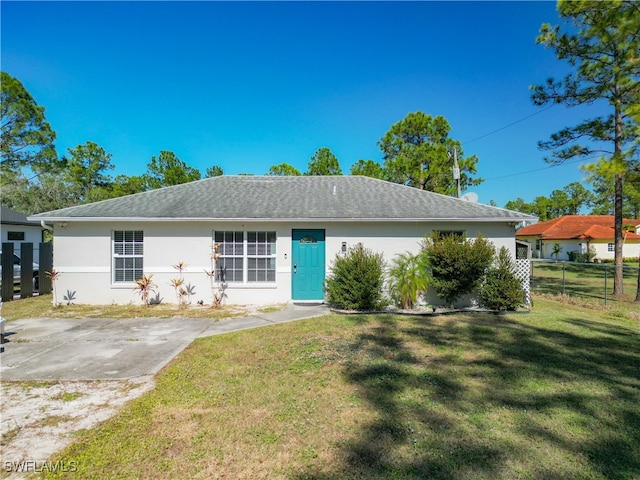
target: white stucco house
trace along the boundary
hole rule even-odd
[[[34,258],[38,259],[38,253],[39,245],[43,240],[43,233],[45,229],[39,220],[37,221],[29,220],[25,214],[2,206],[0,208],[0,235],[2,243],[13,243],[14,247],[14,252],[20,255],[20,243],[32,243],[34,250]]]
[[[521,228],[516,233],[516,238],[531,245],[533,258],[555,259],[554,252],[555,244],[559,246],[558,260],[574,260],[576,254],[584,254],[591,250],[595,256],[593,260],[613,260],[615,255],[615,240],[614,215],[567,215],[547,221],[538,223]],[[623,258],[637,258],[640,254],[640,220],[623,219],[624,233]]]
[[[195,292],[191,300],[211,303],[210,279],[203,271],[212,269],[211,250],[218,244],[218,274],[223,274],[226,285],[226,304],[268,304],[295,301],[321,301],[324,297],[324,280],[336,255],[360,242],[373,251],[383,253],[386,261],[405,251],[417,252],[424,237],[434,231],[462,232],[472,239],[479,233],[491,240],[497,248],[504,246],[515,253],[515,225],[535,217],[362,176],[305,176],[299,177],[221,176],[105,201],[33,215],[30,220],[46,220],[54,225],[54,267],[60,273],[57,289],[76,291],[77,303],[98,304],[141,302],[134,291],[135,280],[144,274],[152,274],[164,302],[176,302],[171,280],[179,275],[173,266],[181,262],[187,265],[182,276]]]

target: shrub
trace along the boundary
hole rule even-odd
[[[472,292],[484,279],[486,272],[492,263],[495,252],[491,243],[480,234],[474,241],[455,235],[440,235],[435,233],[423,242],[423,249],[431,269],[431,285],[436,289],[437,295],[451,305],[461,296]]]
[[[594,247],[592,246],[588,248],[587,252],[577,254],[576,261],[580,263],[592,263],[597,255]]]
[[[411,309],[417,301],[419,295],[427,291],[429,283],[429,278],[428,263],[423,251],[416,255],[408,253],[398,255],[393,261],[393,265],[389,272],[390,279],[389,284],[389,288],[392,301],[399,307],[405,309]]]
[[[332,306],[340,309],[369,311],[384,308],[384,302],[382,294],[382,289],[384,282],[384,262],[382,254],[376,254],[359,243],[343,255],[337,255],[332,264],[332,271],[326,281],[326,290],[328,303]]]
[[[480,298],[483,305],[491,309],[500,311],[511,310],[515,310],[523,304],[523,293],[521,280],[516,277],[515,272],[515,265],[511,256],[506,248],[502,247],[499,251],[496,261],[496,265],[487,272],[486,279],[480,290]]]

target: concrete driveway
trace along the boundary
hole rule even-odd
[[[314,317],[329,313],[324,305],[302,306],[290,304],[284,310],[240,318],[218,321],[211,319],[187,318],[159,319],[155,318],[111,319],[27,319],[5,323],[5,341],[0,347],[0,379],[5,380],[125,380],[156,373],[196,338]]]

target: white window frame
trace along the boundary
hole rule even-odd
[[[216,268],[216,278],[230,284],[249,285],[267,284],[272,285],[276,283],[276,266],[277,256],[276,252],[277,236],[276,231],[262,230],[239,231],[235,230],[221,230],[212,232],[214,245],[219,245],[217,251],[220,256]],[[228,258],[232,260],[231,271],[226,263]],[[222,269],[226,265],[225,277],[221,279]],[[241,249],[238,236],[242,238]]]
[[[112,233],[112,283],[118,285],[135,283],[144,273],[144,232],[141,230],[114,230]],[[121,271],[122,275],[118,275]]]

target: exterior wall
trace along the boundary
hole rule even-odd
[[[603,260],[613,260],[615,256],[614,251],[608,252],[608,244],[614,241],[592,241],[589,246],[594,248],[596,253],[596,259]],[[623,245],[623,258],[637,258],[640,254],[640,242],[636,241],[626,241]]]
[[[144,234],[144,274],[153,274],[153,281],[157,284],[160,298],[166,303],[176,303],[175,291],[169,282],[179,274],[172,266],[180,262],[188,264],[183,276],[186,283],[196,287],[192,303],[202,300],[206,304],[210,304],[212,299],[210,279],[203,271],[212,269],[211,255],[214,231],[275,231],[277,236],[276,245],[276,283],[229,285],[226,291],[228,304],[269,304],[289,302],[292,296],[291,229],[324,229],[326,233],[326,272],[330,271],[331,264],[346,242],[348,248],[360,242],[373,251],[382,253],[388,263],[398,254],[406,252],[418,252],[423,238],[434,230],[464,230],[471,239],[480,232],[498,248],[506,246],[515,258],[514,228],[504,223],[471,223],[463,224],[414,222],[400,223],[335,222],[331,223],[305,222],[295,223],[219,222],[144,222],[133,224],[126,222],[106,222],[82,223],[70,222],[63,227],[55,223],[54,246],[54,267],[61,274],[55,286],[60,297],[69,290],[76,292],[76,302],[86,304],[117,304],[140,303],[140,298],[133,290],[135,283],[113,284],[112,279],[112,231],[117,230],[142,230]]]
[[[42,228],[39,226],[1,224],[0,231],[1,243],[10,242],[14,244],[14,253],[20,256],[20,243],[33,243],[34,260],[37,264],[39,252],[39,245],[43,240]],[[25,237],[24,241],[12,241],[8,239],[8,232],[25,232]]]
[[[543,240],[541,251],[535,251],[536,237],[517,236],[518,240],[526,241],[530,243],[532,247],[532,258],[555,259],[553,255],[553,248],[556,243],[560,244],[561,250],[558,256],[558,261],[570,261],[569,252],[586,253],[589,248],[595,250],[595,259],[600,260],[614,260],[614,251],[608,252],[608,244],[613,242],[613,240],[593,240],[588,243],[584,240]],[[637,258],[640,254],[640,242],[636,241],[626,241],[623,246],[623,258]]]

